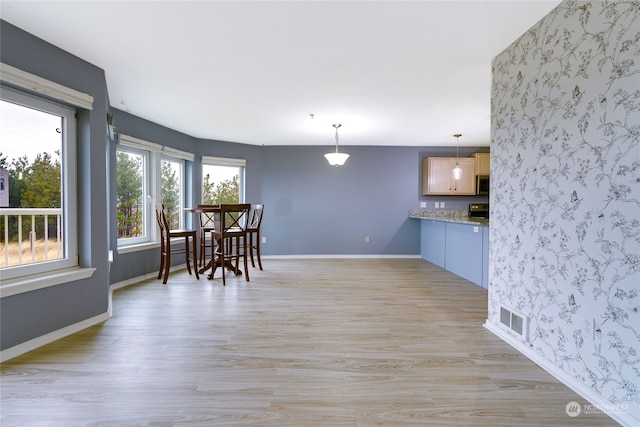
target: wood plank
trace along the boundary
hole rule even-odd
[[[155,280],[147,280],[113,292],[114,317],[108,321],[4,363],[1,368],[1,426],[47,425],[340,426],[407,426],[412,425],[491,426],[608,426],[615,423],[602,413],[569,417],[564,410],[568,402],[588,403],[483,327],[487,310],[487,291],[420,259],[268,259],[264,271],[252,270],[252,282],[230,275],[224,288],[219,280],[197,280],[183,271],[171,274],[167,286]]]

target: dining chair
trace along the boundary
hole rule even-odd
[[[217,208],[220,206],[218,205],[198,204],[197,207],[199,211],[199,224],[200,228],[199,232],[200,236],[200,241],[199,264],[201,267],[205,265],[205,260],[211,258],[207,258],[207,248],[210,257],[213,257],[213,250],[214,240],[208,240],[207,237],[210,233],[216,229],[216,212],[212,210],[207,212],[206,208]],[[219,223],[217,227],[220,227]]]
[[[252,204],[249,217],[249,224],[247,228],[248,248],[252,266],[255,269],[254,252],[255,251],[260,271],[264,269],[261,262],[261,240],[260,231],[264,208],[264,204]]]
[[[166,285],[171,265],[171,257],[175,254],[185,253],[187,269],[190,275],[192,274],[190,262],[192,263],[196,278],[199,279],[197,259],[196,230],[178,229],[170,229],[166,216],[163,204],[156,204],[155,209],[156,219],[160,230],[161,252],[160,268],[159,270],[158,279],[163,278],[163,283]],[[171,238],[184,238],[184,249],[172,248]],[[192,247],[192,253],[190,252],[189,243],[189,239],[191,239]]]
[[[249,213],[251,208],[251,204],[221,204],[219,216],[220,228],[211,232],[212,241],[215,240],[214,257],[215,261],[213,265],[210,277],[212,278],[218,265],[222,268],[222,273],[223,285],[226,285],[226,276],[225,271],[228,269],[234,271],[236,276],[243,274],[239,269],[239,262],[242,257],[245,277],[245,281],[250,281],[249,276],[247,258],[247,229],[249,222]]]

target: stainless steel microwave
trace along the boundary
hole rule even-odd
[[[476,178],[476,195],[482,195],[487,196],[489,195],[490,181],[490,176],[488,175],[477,175]]]

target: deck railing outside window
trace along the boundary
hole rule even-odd
[[[2,235],[2,243],[0,247],[0,268],[29,264],[64,258],[64,248],[62,236],[62,208],[0,208],[0,228]]]

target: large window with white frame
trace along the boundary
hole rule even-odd
[[[150,239],[149,227],[148,198],[150,194],[150,152],[136,147],[122,145],[117,148],[116,167],[116,213],[118,245],[129,245],[146,242]]]
[[[183,228],[184,224],[185,190],[186,186],[185,171],[185,162],[194,160],[192,154],[126,135],[120,135],[116,153],[117,236],[119,248],[130,247],[146,243],[151,243],[157,241],[157,233],[154,212],[154,204],[164,204],[167,217],[171,228]]]
[[[202,192],[202,200],[203,204],[237,203],[243,203],[245,198],[245,173],[246,161],[242,159],[203,156],[202,161],[202,175],[203,179]]]
[[[185,186],[184,173],[184,160],[164,155],[161,158],[161,174],[160,178],[161,188],[161,200],[165,210],[166,218],[171,229],[182,229],[184,222],[184,190]]]
[[[0,273],[4,281],[70,267],[78,266],[77,236],[76,155],[76,125],[74,109],[47,99],[2,86],[0,94],[0,133],[3,142],[0,148],[0,169],[4,183],[0,191]]]

